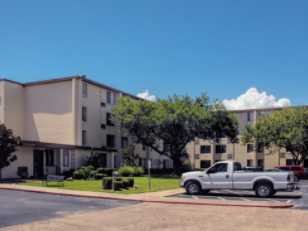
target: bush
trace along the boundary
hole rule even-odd
[[[127,179],[128,185],[129,189],[130,188],[134,187],[134,178],[129,178]]]
[[[141,167],[134,167],[134,174],[132,175],[137,176],[143,176],[144,174],[144,169]]]
[[[96,173],[95,178],[97,180],[101,180],[107,177],[107,175],[100,173]]]
[[[17,175],[21,178],[23,179],[28,178],[29,174],[28,173],[28,167],[24,167],[24,166],[22,167],[18,167],[17,171]]]
[[[75,171],[74,170],[73,177],[73,178],[78,180],[85,179],[85,175],[84,170],[80,169]]]
[[[62,175],[66,178],[65,179],[73,177],[73,175],[75,171],[74,169],[71,169],[67,171],[64,171]]]
[[[98,173],[103,174],[104,174],[111,177],[114,170],[115,169],[109,168],[98,168],[97,171]]]
[[[97,171],[93,170],[92,170],[89,175],[90,178],[93,179],[96,177],[97,173]]]
[[[124,188],[127,189],[133,187],[134,187],[134,180],[133,178],[129,178],[125,179],[118,177],[119,178],[115,178],[114,185],[114,190],[119,190]],[[111,190],[112,188],[112,184],[113,178],[111,177],[104,177],[102,181],[102,185],[103,189],[107,190]]]
[[[122,181],[115,181],[114,184],[114,190],[117,191],[123,189],[121,188],[126,188],[124,186],[124,182]]]
[[[125,167],[121,167],[118,171],[120,175],[126,177],[135,175],[134,174],[134,168],[130,166],[123,166]]]
[[[103,179],[102,183],[103,189],[109,190],[112,189],[112,180],[114,180],[110,177],[107,177]]]
[[[161,176],[167,176],[165,175],[169,176],[174,174],[174,169],[170,168],[171,169],[151,169],[151,175],[156,176],[154,175]],[[148,170],[146,168],[145,173],[148,174]]]

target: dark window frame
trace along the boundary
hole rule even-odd
[[[115,135],[109,134],[107,134],[106,137],[106,143],[107,147],[111,148],[115,148],[116,142],[115,143],[116,138]]]
[[[200,148],[200,154],[210,154],[212,151],[211,145],[201,145]]]
[[[200,168],[203,169],[207,169],[211,167],[211,160],[201,160],[200,163]]]
[[[250,143],[246,145],[246,149],[247,153],[251,153],[254,152],[254,144],[253,144]]]
[[[109,126],[114,126],[115,124],[113,122],[112,117],[112,113],[108,112],[106,114],[106,125]]]
[[[227,145],[223,144],[217,144],[219,145],[215,145],[215,154],[223,154],[227,152]]]
[[[82,130],[82,145],[85,146],[87,145],[87,131],[86,130]]]
[[[54,151],[52,150],[45,150],[46,154],[46,166],[49,167],[54,167],[55,165],[55,158]]]
[[[82,121],[85,122],[87,121],[87,107],[86,106],[82,106]]]

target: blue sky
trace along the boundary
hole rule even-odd
[[[84,74],[91,78],[135,94],[147,89],[158,97],[165,97],[171,94],[188,94],[194,96],[206,91],[213,98],[223,99],[236,98],[252,86],[274,95],[278,98],[287,97],[295,104],[308,104],[308,0],[234,0],[216,1],[196,0],[158,0],[152,1],[138,0],[109,0],[54,0],[50,1],[32,0],[23,1],[9,0],[2,0],[0,4],[0,76],[20,81],[29,81],[69,75]]]

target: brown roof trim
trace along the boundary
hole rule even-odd
[[[73,79],[80,79],[90,84],[103,88],[120,93],[125,96],[127,96],[131,97],[135,99],[141,100],[143,98],[138,97],[134,95],[115,88],[98,82],[87,78],[86,75],[75,75],[77,76],[72,76],[56,78],[44,80],[34,81],[30,82],[22,83],[15,81],[7,79],[0,79],[0,81],[6,81],[21,85],[25,87],[29,86],[33,86],[38,85],[48,84],[66,81],[70,81]]]
[[[85,77],[84,75],[78,76],[77,74],[76,76],[72,76],[56,78],[44,80],[35,81],[31,82],[27,82],[23,84],[25,86],[29,86],[38,85],[54,83],[67,81],[71,81],[73,79],[81,79]]]
[[[96,147],[84,146],[75,145],[65,144],[52,143],[35,141],[23,140],[22,141],[22,145],[29,146],[31,146],[39,148],[53,148],[58,149],[62,148],[75,149],[92,150],[97,151],[116,152],[117,152],[117,150],[112,148],[104,147],[99,147],[101,148]]]
[[[143,98],[141,98],[131,94],[118,89],[112,87],[98,82],[87,78],[86,77],[85,75],[82,79],[84,81],[90,84],[100,87],[113,91],[115,91],[124,95],[124,96],[128,96],[139,100]]]
[[[4,78],[1,78],[0,81],[4,81],[19,85],[23,86],[23,84],[19,82],[12,80]]]

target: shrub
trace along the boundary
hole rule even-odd
[[[131,178],[131,177],[127,179],[129,189],[130,188],[134,187],[134,178]]]
[[[85,179],[85,175],[84,170],[80,169],[75,171],[74,170],[73,177],[73,178],[78,180]]]
[[[75,171],[74,169],[71,169],[67,171],[64,171],[62,175],[66,178],[65,179],[73,177],[73,175]]]
[[[123,181],[115,181],[114,184],[114,190],[117,191],[123,189],[121,188],[125,188],[124,185]]]
[[[122,176],[128,177],[129,176],[133,176],[134,174],[134,168],[130,166],[123,166],[125,167],[121,167],[118,172],[120,172],[118,173]]]
[[[104,174],[108,176],[112,176],[112,174],[114,170],[115,169],[109,168],[98,168],[97,171],[99,173]]]
[[[29,174],[28,173],[28,167],[21,166],[23,167],[18,167],[17,171],[17,175],[21,178],[23,179],[28,178]]]
[[[132,175],[137,176],[143,176],[144,174],[144,169],[141,167],[134,167],[134,174]]]
[[[95,178],[97,180],[101,180],[107,177],[107,175],[100,173],[96,173]]]
[[[111,177],[107,177],[103,179],[102,183],[103,189],[110,190],[108,189],[112,189],[112,178]]]
[[[90,178],[93,179],[96,177],[97,173],[97,171],[93,170],[92,170],[89,175]]]

